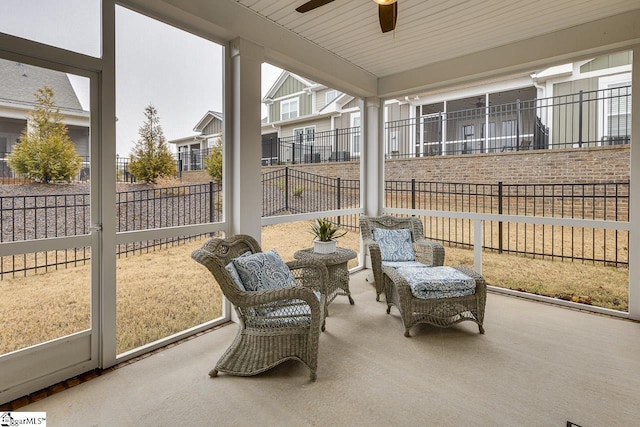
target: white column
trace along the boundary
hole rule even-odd
[[[105,368],[112,366],[116,363],[116,333],[116,234],[117,226],[114,200],[116,199],[116,179],[115,174],[116,142],[115,71],[115,2],[111,0],[102,0],[102,26],[103,68],[99,80],[98,99],[94,99],[93,81],[91,97],[92,131],[99,128],[99,153],[92,152],[92,156],[96,155],[100,157],[100,172],[98,176],[100,183],[98,207],[102,214],[101,220],[102,226],[100,255],[92,254],[92,270],[98,266],[100,278],[100,304],[99,311],[101,331],[92,331],[100,338],[99,363],[100,367]],[[100,124],[94,128],[93,112],[98,112]]]
[[[229,234],[249,234],[260,243],[262,204],[261,168],[261,67],[264,57],[264,48],[243,39],[235,39],[230,43],[227,91],[227,133],[225,159],[229,166],[225,172],[228,209]]]
[[[632,94],[632,132],[630,156],[630,213],[629,217],[630,227],[629,258],[629,315],[631,319],[640,320],[640,45],[635,45],[633,49]]]
[[[362,203],[365,215],[372,216],[376,216],[380,215],[383,207],[384,173],[383,139],[382,134],[383,128],[381,102],[380,98],[372,97],[360,102],[361,115],[362,119],[361,123],[362,145],[361,151],[363,158],[361,162],[361,197],[363,197]]]

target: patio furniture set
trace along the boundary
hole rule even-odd
[[[211,272],[226,298],[233,304],[239,320],[239,333],[208,375],[215,377],[220,372],[242,376],[256,375],[290,359],[299,360],[309,367],[312,382],[316,379],[319,334],[324,330],[329,304],[339,295],[347,296],[350,304],[354,304],[349,288],[348,260],[357,257],[353,250],[340,248],[333,254],[316,254],[310,249],[298,250],[294,255],[295,261],[284,262],[274,249],[263,252],[255,239],[247,235],[237,235],[225,239],[213,238],[192,253],[192,258],[206,267]],[[410,328],[419,323],[427,323],[442,327],[448,327],[465,320],[477,322],[480,333],[484,333],[483,322],[486,297],[486,283],[481,275],[466,267],[444,267],[444,250],[442,244],[425,240],[421,223],[417,218],[373,217],[360,216],[361,235],[366,249],[370,254],[376,289],[376,301],[384,291],[387,301],[387,315],[393,304],[398,308],[408,337]]]

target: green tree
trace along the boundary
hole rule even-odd
[[[39,182],[64,181],[71,182],[78,174],[82,166],[82,160],[75,150],[75,146],[68,134],[68,130],[63,121],[63,116],[53,102],[54,93],[51,88],[44,86],[35,93],[36,107],[28,113],[27,126],[20,136],[19,141],[8,160],[9,165],[15,173]]]
[[[218,183],[222,182],[222,146],[221,141],[219,138],[216,143],[211,149],[209,155],[205,159],[205,163],[206,169],[208,173],[214,181]]]
[[[137,180],[149,183],[155,183],[158,178],[163,176],[167,177],[175,175],[176,169],[174,158],[170,151],[160,123],[158,113],[155,107],[150,105],[145,108],[145,121],[138,131],[140,137],[136,143],[130,155],[131,159],[129,166],[131,172]]]

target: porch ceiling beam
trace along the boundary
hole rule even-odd
[[[640,9],[631,12],[614,16],[525,40],[506,44],[502,46],[421,67],[393,75],[381,77],[378,82],[378,96],[388,98],[414,94],[418,91],[433,90],[456,84],[466,83],[518,73],[580,59],[630,46],[640,41]]]

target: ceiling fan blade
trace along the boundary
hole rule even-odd
[[[304,13],[324,5],[332,2],[335,0],[312,0],[305,3],[297,8],[296,9],[297,12]]]
[[[388,5],[379,5],[379,16],[380,26],[383,33],[385,33],[394,30],[396,25],[398,10],[398,5],[396,1],[395,3]]]

